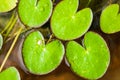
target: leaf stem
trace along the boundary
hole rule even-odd
[[[91,1],[92,0],[89,0],[87,5],[86,6],[88,7],[90,5]]]
[[[13,21],[9,27],[5,36],[4,40],[6,40],[7,37],[13,28],[18,18],[18,16],[16,16]]]
[[[53,4],[55,1],[56,0],[53,0]]]
[[[47,42],[48,44],[50,42],[53,36],[53,34],[51,34],[50,37]]]
[[[37,0],[36,2],[36,6],[39,4],[37,3],[41,0]]]
[[[12,50],[15,45],[15,43],[16,43],[19,36],[23,28],[21,27],[18,32],[18,33],[15,38],[11,46],[4,59],[0,67],[0,72],[1,72],[9,56]]]
[[[109,0],[109,4],[113,3],[112,2],[112,0]]]
[[[8,29],[12,22],[15,16],[15,13],[13,13],[12,16],[6,26],[2,31],[1,34],[2,34]]]

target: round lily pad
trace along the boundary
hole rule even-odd
[[[16,7],[16,4],[18,0],[0,0],[0,13],[3,12],[7,12],[11,10]]]
[[[2,47],[3,43],[3,39],[1,33],[0,35],[0,50]]]
[[[20,80],[20,76],[18,71],[15,67],[11,67],[7,69],[0,73],[0,80]]]
[[[103,76],[105,73],[109,65],[110,61],[110,53],[105,41],[104,40],[101,36],[93,32],[88,32],[87,34],[86,32],[84,39],[83,46],[78,43],[74,41],[70,41],[67,45],[66,53],[66,57],[69,63],[71,68],[73,71],[74,72],[78,75],[87,79],[97,79]]]
[[[23,60],[26,67],[29,71],[30,72],[34,74],[38,74],[43,75],[41,74],[46,74],[52,71],[58,67],[62,60],[64,55],[64,47],[62,43],[58,40],[55,40],[49,43],[45,44],[44,39],[42,35],[39,31],[35,31],[31,33],[25,38],[25,39],[23,43],[22,53],[23,57]]]
[[[120,18],[119,9],[119,5],[117,4],[112,4],[110,5],[103,10],[100,18],[100,27],[102,31],[109,34],[118,32],[119,30],[120,32]]]
[[[19,16],[22,22],[26,25],[30,27],[39,27],[45,23],[46,22],[47,22],[51,15],[52,11],[52,6],[53,8],[52,1],[50,0],[20,0],[18,6],[18,10]]]
[[[80,0],[62,0],[55,8],[53,12],[53,14],[51,20],[51,27],[52,31],[57,38],[64,40],[70,40],[75,39],[82,36],[89,28],[92,22],[93,16],[92,12],[90,8],[86,8],[81,10],[77,12],[79,1]]]

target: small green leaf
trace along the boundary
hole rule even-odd
[[[52,11],[52,6],[53,8],[52,1],[50,0],[20,0],[18,6],[18,13],[21,20],[24,24],[30,27],[39,27],[45,23],[50,18]]]
[[[0,35],[0,50],[2,47],[3,43],[3,39],[1,33]]]
[[[86,8],[77,12],[79,0],[64,0],[60,2],[55,8],[53,12],[53,14],[51,20],[51,27],[52,31],[56,37],[58,37],[60,39],[66,40],[70,40],[75,39],[82,36],[89,28],[92,22],[93,15],[92,12],[90,8]]]
[[[62,60],[64,55],[64,47],[62,43],[58,40],[55,40],[45,45],[45,43],[42,35],[39,31],[35,31],[35,32],[30,33],[26,38],[23,44],[22,53],[24,62],[26,67],[29,71],[30,72],[36,74],[41,74],[39,75],[46,74],[52,71],[56,68],[58,67]]]
[[[18,71],[15,67],[11,67],[7,69],[0,73],[0,80],[20,80],[20,76]]]
[[[16,4],[18,0],[0,0],[0,13],[3,12],[7,12],[11,10],[16,7]]]
[[[85,34],[84,41],[83,43],[85,44],[82,46],[76,42],[74,41],[70,41],[67,45],[66,53],[66,57],[71,66],[70,66],[73,71],[78,75],[85,78],[90,79],[97,79],[104,75],[107,69],[110,62],[110,53],[105,41],[104,40],[102,37],[97,34],[93,32],[89,32]]]
[[[105,33],[112,34],[110,33],[115,33],[119,31],[120,31],[120,18],[119,9],[119,5],[117,4],[112,4],[110,5],[103,10],[100,18],[100,24],[101,30]]]

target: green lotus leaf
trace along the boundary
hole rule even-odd
[[[100,21],[100,26],[101,30],[105,33],[112,34],[110,33],[115,33],[120,31],[120,18],[119,9],[119,5],[117,4],[112,4],[110,5],[103,10],[101,14]]]
[[[55,40],[49,43],[45,44],[44,39],[42,35],[39,31],[35,31],[31,33],[26,37],[26,39],[24,41],[23,45],[22,52],[24,63],[26,67],[29,71],[30,72],[34,74],[40,74],[38,75],[46,74],[52,71],[58,67],[62,60],[64,55],[64,47],[62,43],[58,40]]]
[[[75,39],[82,36],[89,28],[92,22],[93,16],[92,12],[90,8],[86,8],[81,10],[77,12],[79,1],[80,0],[62,0],[55,8],[53,12],[53,14],[51,20],[51,27],[52,31],[57,38],[64,40],[70,40]]]
[[[88,32],[87,34],[86,32],[84,39],[83,46],[78,43],[74,41],[70,41],[67,45],[66,54],[67,61],[69,62],[70,66],[73,71],[74,72],[78,75],[87,79],[94,80],[92,79],[97,79],[103,76],[105,73],[109,65],[110,61],[110,53],[105,41],[104,40],[101,36],[93,32]]]
[[[0,0],[0,13],[3,12],[7,12],[15,8],[16,6],[16,4],[18,0]]]
[[[52,1],[50,0],[20,0],[18,6],[18,13],[21,20],[24,24],[30,27],[39,27],[45,23],[50,18],[52,11],[52,6],[53,8]]]
[[[18,71],[15,67],[11,67],[7,69],[0,73],[0,80],[20,80],[20,76]]]

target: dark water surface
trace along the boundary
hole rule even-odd
[[[91,0],[91,2],[89,5],[88,2],[90,0],[80,0],[80,4],[79,9],[84,9],[82,8],[88,7],[92,8],[94,16],[93,24],[92,25],[90,29],[91,30],[96,32],[100,34],[106,41],[109,47],[111,54],[111,60],[110,65],[107,71],[103,77],[98,80],[120,80],[120,32],[113,34],[109,35],[102,32],[99,27],[99,21],[101,12],[104,8],[105,7],[111,3],[120,3],[120,0]],[[11,66],[15,66],[19,71],[21,76],[21,80],[86,80],[74,74],[71,70],[67,65],[65,62],[65,59],[63,59],[62,63],[60,65],[57,69],[50,73],[49,74],[40,76],[31,74],[32,73],[27,72],[23,65],[22,58],[20,54],[22,41],[24,38],[24,34],[21,34],[21,35],[11,54],[4,67],[4,69]],[[8,21],[8,20],[10,17],[12,12],[11,12],[7,14],[0,14],[0,30],[2,30]],[[13,40],[11,40],[9,41],[3,45],[3,47],[1,51],[0,58],[0,65],[3,60]],[[49,37],[50,32],[49,29],[49,22],[44,26],[48,26],[48,27],[44,27],[41,29],[40,29],[42,33],[43,33],[45,38],[48,39]],[[61,0],[56,0],[56,3],[53,5],[55,5]],[[80,40],[79,38],[78,40]]]

